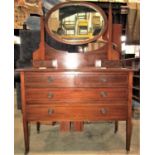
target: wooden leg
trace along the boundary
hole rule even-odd
[[[130,119],[126,121],[126,150],[129,151],[130,151],[131,135],[131,132],[132,128],[131,119]]]
[[[114,130],[115,134],[118,130],[118,121],[115,121],[115,132]]]
[[[28,122],[27,121],[23,121],[23,126],[24,134],[25,148],[25,153],[26,155],[29,151],[29,133]]]
[[[79,131],[77,132],[83,131],[84,124],[82,123],[84,122],[73,122],[74,124],[74,131]]]
[[[40,122],[37,122],[37,133],[40,133]]]
[[[72,123],[68,122],[61,122],[60,125],[60,130],[61,132],[65,132],[70,131],[70,124]]]

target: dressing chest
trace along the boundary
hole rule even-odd
[[[112,24],[112,10],[109,5],[108,20],[106,18],[101,9],[93,4],[84,2],[79,4],[78,2],[71,3],[67,2],[59,5],[50,10],[45,19],[41,16],[41,36],[39,49],[36,50],[33,54],[33,68],[18,69],[19,72],[20,70],[22,102],[22,109],[24,133],[25,145],[25,152],[29,152],[29,132],[28,125],[32,122],[40,123],[51,122],[60,122],[61,126],[61,130],[69,130],[70,126],[70,121],[74,123],[75,132],[84,130],[84,121],[115,121],[116,129],[117,131],[117,121],[126,121],[126,150],[130,150],[131,128],[132,96],[132,83],[133,71],[114,64],[118,64],[120,56],[119,50],[113,47],[113,42],[119,42],[120,33],[119,33],[121,26]],[[103,47],[88,53],[67,53],[58,51],[45,43],[44,36],[44,26],[49,34],[56,40],[60,42],[60,37],[55,36],[55,33],[51,33],[48,27],[49,18],[52,12],[59,8],[60,9],[64,7],[81,6],[93,8],[101,14],[104,20],[104,30],[94,37],[96,39],[100,37],[105,38],[109,36],[106,43]],[[91,39],[87,39],[82,42],[81,39],[78,43],[79,34],[76,41],[72,41],[69,43],[73,45],[87,44],[89,40],[91,42],[95,40]],[[69,61],[71,61],[73,65],[76,61],[76,66],[67,66]],[[95,66],[98,59],[101,63],[100,66]],[[62,42],[67,44],[67,39],[62,40]],[[112,36],[112,32],[116,34],[115,39]],[[70,36],[62,36],[67,38]],[[108,62],[105,65],[104,62]]]

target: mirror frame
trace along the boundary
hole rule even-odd
[[[64,2],[66,3],[61,3],[56,5],[48,11],[46,16],[45,19],[45,28],[49,35],[57,41],[63,43],[71,45],[79,45],[86,44],[92,42],[96,40],[100,37],[106,32],[107,28],[107,19],[106,15],[102,9],[96,5],[92,3],[88,2]],[[55,11],[63,7],[67,6],[71,6],[72,5],[80,5],[85,6],[91,8],[95,10],[101,14],[104,20],[104,28],[102,28],[100,33],[94,37],[93,38],[79,41],[70,42],[62,39],[58,37],[57,36],[57,35],[50,31],[49,27],[48,26],[48,21],[51,14]]]

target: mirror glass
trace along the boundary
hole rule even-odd
[[[65,6],[65,5],[58,8],[53,11],[48,15],[47,24],[48,30],[52,37],[58,41],[69,44],[76,45],[81,44],[85,44],[91,41],[93,41],[100,37],[103,32],[105,31],[106,25],[106,18],[104,14],[104,12],[88,5],[78,4],[72,4]]]

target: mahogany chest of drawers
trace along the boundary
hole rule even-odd
[[[45,70],[37,69],[26,69],[20,70],[21,82],[22,104],[23,122],[24,130],[25,148],[27,153],[29,149],[29,137],[28,124],[31,122],[51,122],[55,121],[59,122],[68,121],[101,121],[106,120],[117,121],[122,120],[126,121],[126,149],[130,150],[131,124],[132,85],[132,71],[127,69],[105,69],[88,68],[84,69],[43,69]]]

